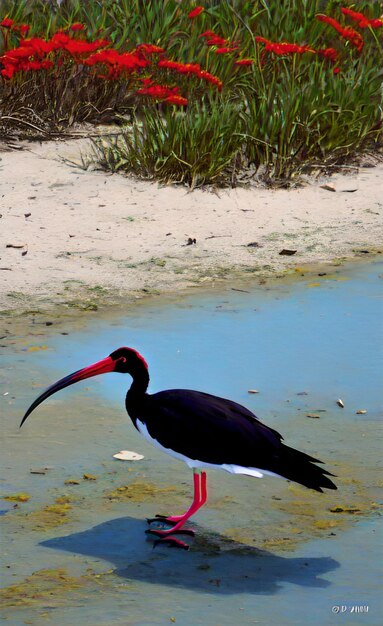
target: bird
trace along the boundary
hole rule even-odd
[[[121,347],[105,358],[70,374],[51,385],[31,404],[20,423],[20,428],[29,415],[46,399],[60,390],[85,379],[110,372],[129,374],[133,380],[126,394],[125,406],[134,426],[144,438],[166,453],[186,463],[193,471],[193,501],[185,513],[180,515],[161,515],[148,519],[149,528],[145,531],[156,538],[154,545],[166,543],[173,547],[189,549],[188,543],[181,540],[178,535],[194,536],[194,531],[183,526],[206,502],[208,497],[206,469],[219,469],[235,474],[261,478],[265,475],[277,476],[297,483],[318,492],[323,492],[323,488],[338,489],[329,477],[335,475],[318,466],[321,461],[283,443],[283,437],[275,430],[262,423],[250,410],[234,401],[199,391],[184,389],[170,389],[151,394],[147,392],[149,384],[149,371],[147,362],[137,350],[129,347]]]

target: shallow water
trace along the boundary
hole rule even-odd
[[[5,617],[13,625],[29,623],[150,625],[176,622],[183,626],[241,624],[381,624],[382,612],[378,586],[381,578],[378,520],[379,463],[382,449],[377,435],[381,416],[383,357],[382,264],[375,263],[294,284],[246,287],[250,293],[229,290],[132,308],[124,317],[93,320],[85,330],[65,336],[20,337],[14,354],[5,353],[1,398],[5,409],[3,493],[27,492],[32,498],[25,504],[0,500],[6,549],[4,585],[20,585],[7,591]],[[154,550],[144,534],[146,516],[183,511],[190,497],[190,470],[143,441],[126,418],[123,399],[129,382],[124,376],[112,375],[86,381],[51,398],[30,417],[22,431],[17,430],[20,417],[42,388],[66,374],[103,357],[122,344],[140,349],[150,364],[151,392],[170,387],[196,388],[244,403],[264,421],[281,432],[287,443],[322,459],[337,476],[338,492],[321,495],[273,478],[255,479],[210,472],[210,503],[194,520],[199,534],[188,553],[163,547]],[[143,460],[132,464],[115,461],[111,456],[123,448],[143,453]],[[47,344],[47,350],[28,351],[36,345]],[[345,409],[337,407],[337,398],[344,400]],[[96,480],[82,478],[84,473],[93,474]],[[334,506],[350,512],[332,513]],[[115,491],[128,484],[130,492]],[[257,389],[260,393],[249,396],[248,389]],[[358,409],[367,409],[365,415],[355,415]],[[339,606],[339,614],[333,613],[332,606]],[[80,484],[64,484],[71,478]]]

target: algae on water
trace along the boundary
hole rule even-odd
[[[173,486],[164,487],[160,487],[153,483],[141,481],[136,481],[127,485],[121,486],[106,494],[106,497],[111,500],[125,500],[127,499],[137,503],[146,501],[152,499],[158,498],[159,495],[167,493],[173,493],[178,491],[177,487]]]
[[[18,494],[14,494],[3,496],[1,497],[5,500],[15,502],[26,502],[30,499],[30,495],[26,493],[16,493]]]

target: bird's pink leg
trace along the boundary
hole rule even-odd
[[[181,515],[175,516],[168,516],[166,519],[167,521],[178,522],[187,520],[190,516],[200,508],[201,495],[200,480],[200,475],[195,470],[193,473],[194,492],[193,501],[187,512]]]
[[[202,472],[201,475],[201,496],[200,505],[201,507],[206,503],[207,499],[207,481],[206,472]]]
[[[194,497],[191,505],[185,514],[178,516],[171,516],[164,518],[159,518],[149,521],[177,522],[170,528],[165,530],[159,529],[153,529],[146,531],[146,533],[153,534],[160,538],[160,542],[166,541],[177,547],[181,547],[185,549],[189,549],[189,546],[183,542],[171,537],[172,534],[185,534],[194,535],[194,531],[185,529],[181,530],[186,521],[200,509],[207,502],[207,488],[206,473],[202,472],[200,476],[195,469],[193,478],[194,484]]]

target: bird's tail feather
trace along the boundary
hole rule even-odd
[[[282,449],[279,456],[278,463],[278,469],[273,470],[287,479],[298,483],[306,487],[322,492],[322,488],[333,489],[337,489],[336,485],[327,477],[334,475],[315,464],[322,462],[304,453],[282,444]]]

